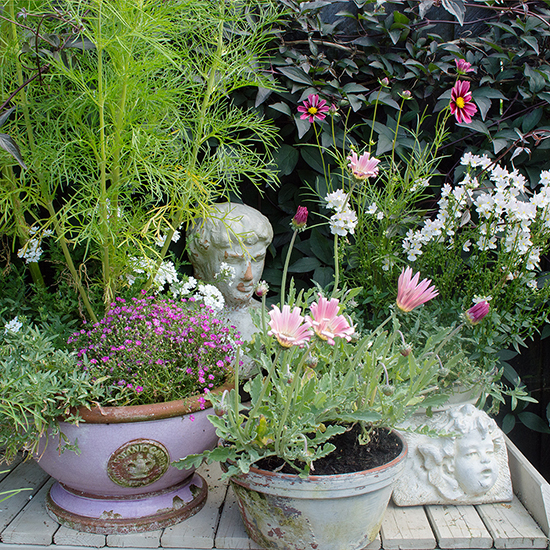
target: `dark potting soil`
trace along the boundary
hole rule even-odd
[[[330,441],[337,447],[332,453],[314,462],[311,475],[336,475],[371,469],[384,465],[396,458],[402,452],[402,443],[396,434],[384,428],[372,429],[369,442],[362,446],[358,441],[358,436],[361,428],[356,424],[351,430],[333,437]],[[296,475],[296,471],[277,457],[269,457],[254,464],[260,469]]]

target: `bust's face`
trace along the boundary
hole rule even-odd
[[[496,481],[498,476],[498,464],[496,458],[494,444],[493,440],[488,436],[482,438],[479,431],[475,430],[457,440],[456,447],[457,452],[454,464],[454,471],[456,479],[466,494],[474,496],[485,494],[492,488]]]
[[[255,289],[262,275],[266,253],[265,242],[260,242],[242,247],[237,243],[231,248],[211,247],[203,259],[196,258],[199,263],[203,261],[202,270],[210,281],[214,281],[216,274],[220,273],[221,264],[225,263],[235,269],[235,274],[232,279],[216,280],[215,285],[223,295],[227,306],[232,307],[244,307],[250,304]]]

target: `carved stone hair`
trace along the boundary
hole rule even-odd
[[[255,209],[246,205],[233,203],[218,203],[211,206],[211,216],[196,222],[187,232],[188,247],[192,257],[196,257],[207,252],[211,245],[220,249],[231,248],[233,243],[240,243],[246,246],[254,245],[258,242],[264,242],[267,248],[273,239],[273,230],[268,218]]]

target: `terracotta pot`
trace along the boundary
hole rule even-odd
[[[249,473],[232,477],[231,481],[247,533],[257,544],[269,550],[359,550],[365,548],[377,535],[392,492],[394,481],[402,470],[407,452],[406,441],[395,431],[402,443],[402,450],[398,457],[387,464],[370,470],[339,475],[311,476],[304,478],[294,475],[276,473],[252,467]]]
[[[207,500],[207,485],[203,478],[192,470],[180,470],[171,466],[171,462],[189,454],[200,453],[215,446],[218,440],[214,428],[207,418],[212,412],[211,405],[202,411],[196,398],[152,405],[83,409],[79,411],[84,421],[78,425],[60,421],[61,440],[58,436],[43,437],[37,457],[38,464],[57,481],[50,490],[47,499],[47,511],[61,524],[81,531],[105,534],[141,532],[170,526],[198,512]],[[78,452],[67,449],[60,453],[59,449],[66,443],[78,446]],[[215,391],[223,391],[227,386]]]

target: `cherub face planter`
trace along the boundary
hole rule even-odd
[[[509,472],[506,447],[503,433],[489,416],[472,405],[461,405],[436,414],[431,418],[415,417],[406,425],[413,429],[425,424],[432,430],[440,434],[438,438],[414,433],[406,433],[409,450],[404,472],[397,482],[393,494],[394,503],[401,506],[431,504],[475,504],[508,501],[512,500],[512,489]]]

